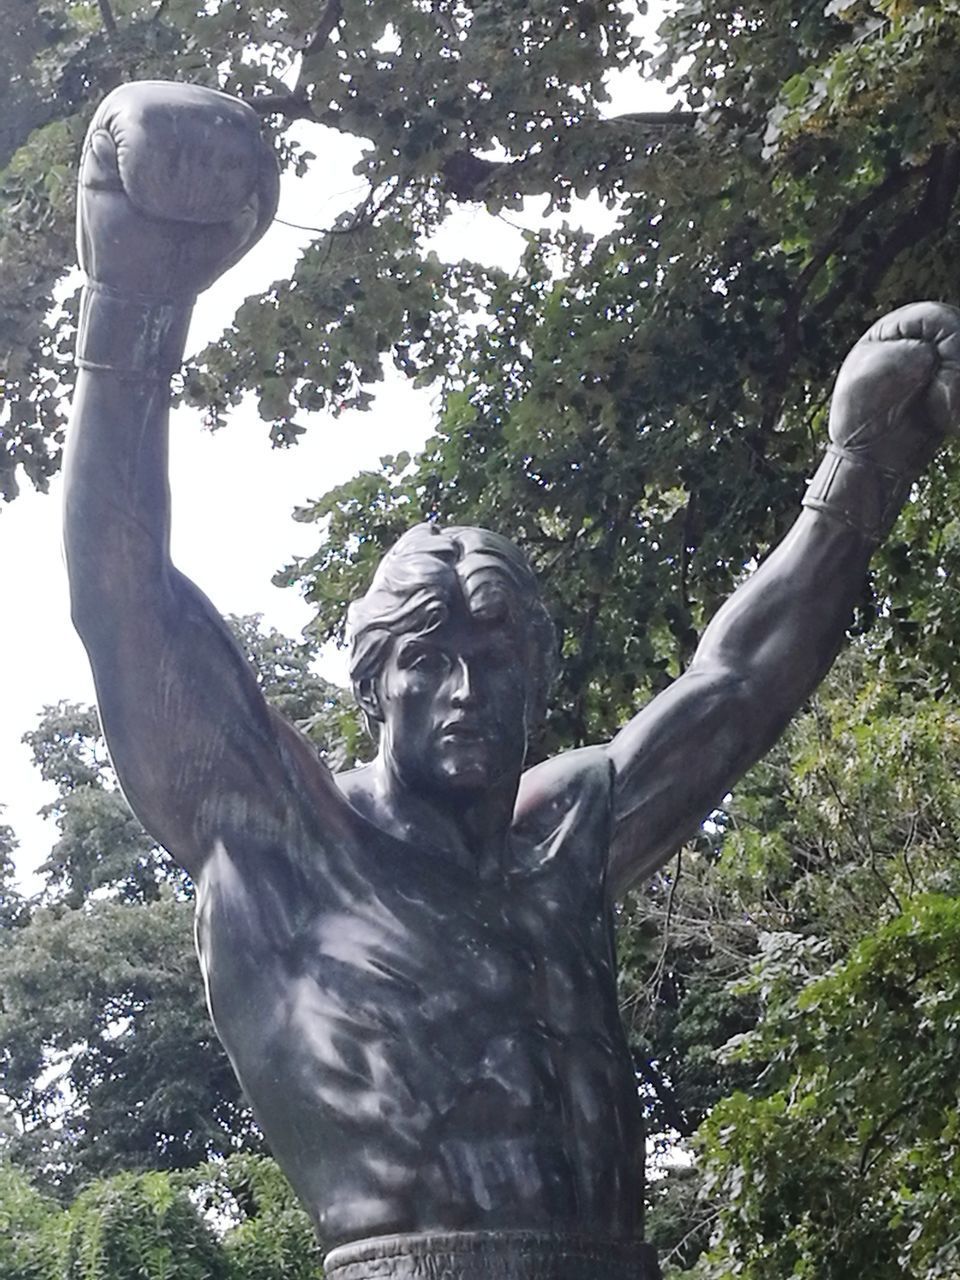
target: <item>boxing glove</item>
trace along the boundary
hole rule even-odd
[[[279,172],[272,152],[260,135],[259,119],[249,106],[224,94],[198,86],[163,82],[138,82],[119,87],[104,100],[90,125],[81,160],[78,199],[78,257],[89,283],[82,309],[77,359],[84,365],[115,367],[119,348],[125,347],[136,371],[154,348],[169,348],[173,329],[184,330],[194,298],[240,258],[263,235],[276,209]],[[162,363],[175,365],[180,359],[167,350]]]
[[[811,482],[803,504],[827,512],[876,543],[885,535],[909,493],[910,487],[947,435],[956,430],[960,413],[960,309],[941,303],[921,302],[902,307],[878,320],[853,347],[840,369],[831,402],[827,456]]]

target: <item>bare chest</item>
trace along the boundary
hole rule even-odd
[[[600,879],[572,874],[560,859],[536,862],[490,882],[466,876],[422,857],[390,862],[391,849],[384,846],[325,861],[285,856],[263,878],[226,856],[212,869],[198,902],[198,941],[214,1022],[275,1153],[327,1235],[406,1229],[427,1220],[473,1226],[575,1220],[595,1200],[605,1228],[622,1219],[633,1198],[632,1175],[619,1154],[634,1151],[636,1096],[632,1068],[618,1015],[611,927]]]

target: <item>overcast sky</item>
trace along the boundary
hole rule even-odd
[[[383,384],[371,412],[313,416],[307,434],[290,450],[273,450],[253,404],[241,406],[221,432],[204,431],[194,411],[174,414],[171,442],[174,559],[224,613],[262,613],[267,622],[294,636],[309,619],[309,608],[294,590],[274,588],[270,576],[294,555],[316,549],[317,529],[292,522],[291,511],[362,469],[376,469],[381,455],[419,448],[436,421],[432,394],[414,390],[397,375]],[[41,782],[19,738],[36,723],[42,707],[61,699],[92,702],[93,692],[84,652],[69,623],[66,582],[60,544],[60,479],[46,495],[35,494],[26,483],[19,499],[0,509],[0,667],[5,677],[0,721],[0,819],[12,825],[20,841],[19,870],[30,887],[30,871],[45,858],[57,831],[36,813],[55,793]],[[308,235],[276,223],[252,253],[199,301],[187,351],[217,336],[243,298],[288,275]],[[321,155],[305,179],[284,181],[278,218],[323,227],[361,195],[351,171],[359,147],[333,131],[312,131],[309,146]],[[459,210],[433,246],[444,257],[473,256],[509,268],[517,262],[523,243],[513,219],[494,219],[476,207]],[[671,105],[662,93],[622,79],[611,112],[661,108]],[[343,658],[332,652],[324,661],[324,674],[345,681]],[[530,201],[522,222],[534,227],[541,217],[544,201]],[[586,212],[587,220],[605,219],[596,208]]]

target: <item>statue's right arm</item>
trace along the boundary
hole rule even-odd
[[[275,178],[254,175],[240,213],[206,209],[193,221],[176,219],[192,193],[170,191],[171,146],[182,170],[184,138],[198,138],[209,165],[210,109],[223,97],[178,86],[129,86],[107,100],[92,128],[81,179],[81,254],[90,279],[82,304],[78,379],[68,441],[65,494],[65,541],[73,617],[91,659],[103,727],[122,788],[142,824],[194,875],[215,843],[241,835],[262,845],[281,837],[299,775],[311,772],[300,737],[270,710],[244,657],[210,601],[171,563],[167,449],[169,376],[179,362],[194,293],[256,239],[269,217]],[[228,123],[227,149],[261,146],[255,127],[242,114]],[[150,202],[170,199],[171,219],[164,222]],[[228,156],[228,178],[237,171],[237,156]]]

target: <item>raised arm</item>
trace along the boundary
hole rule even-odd
[[[707,628],[689,670],[628,723],[608,747],[615,766],[615,832],[610,873],[614,894],[661,866],[719,802],[736,780],[768,749],[829,668],[841,644],[872,551],[890,527],[912,483],[956,421],[960,407],[960,311],[940,304],[922,303],[900,309],[876,323],[851,351],[839,375],[831,408],[831,446],[804,499],[805,508],[782,543],[724,605]]]
[[[241,827],[266,834],[288,786],[294,735],[268,710],[249,667],[213,606],[170,562],[167,427],[170,374],[179,366],[194,297],[259,238],[273,216],[277,187],[276,167],[250,109],[223,95],[190,86],[146,83],[125,86],[107,98],[92,123],[82,161],[79,197],[79,253],[89,279],[83,297],[78,348],[79,371],[66,463],[65,543],[74,619],[92,662],[104,731],[124,792],[143,824],[195,875],[211,842]]]

